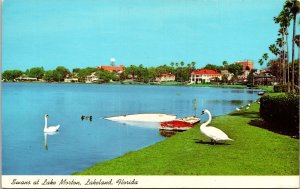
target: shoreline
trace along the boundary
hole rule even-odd
[[[173,136],[149,146],[138,150],[129,152],[119,157],[109,160],[97,163],[81,171],[76,172],[71,175],[183,175],[257,175],[298,175],[299,171],[298,153],[299,153],[298,139],[272,132],[255,125],[250,125],[251,121],[260,120],[259,113],[259,104],[255,102],[251,104],[249,110],[236,111],[213,118],[212,125],[219,128],[227,133],[227,134],[235,140],[218,145],[212,145],[209,140],[199,133],[199,124],[187,131],[179,133]],[[282,154],[289,154],[284,161],[282,159]],[[246,167],[242,166],[238,166],[247,163]],[[276,149],[278,153],[271,153]],[[217,155],[222,156],[222,158],[217,158]]]
[[[3,81],[0,83],[14,83],[19,84],[17,83],[34,84],[65,84],[72,85],[70,84],[91,85],[111,85],[138,86],[169,86],[188,87],[203,87],[222,88],[242,89],[253,89],[270,90],[267,88],[273,88],[273,86],[262,86],[248,87],[247,85],[243,85],[237,84],[239,85],[224,84],[226,85],[221,84],[217,85],[218,84],[189,84],[191,85],[185,84],[177,84],[179,83],[173,84],[160,84],[140,83],[123,83],[119,82],[111,83],[88,83],[78,82],[74,83],[64,82],[22,82],[3,82]]]

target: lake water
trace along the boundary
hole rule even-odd
[[[214,116],[229,113],[239,106],[247,104],[257,99],[257,91],[246,89],[236,89],[168,86],[151,86],[75,84],[11,83],[2,83],[2,162],[4,175],[65,175],[80,171],[98,162],[115,158],[128,152],[140,149],[165,139],[159,132],[158,128],[150,125],[139,125],[133,126],[102,119],[107,116],[140,113],[159,113],[175,114],[179,117],[194,115],[193,104],[193,99],[197,98],[197,116],[200,116],[200,112],[205,108],[210,110]],[[49,114],[48,125],[61,124],[59,134],[45,136],[43,132],[45,113]],[[93,121],[79,119],[82,115],[93,115]],[[204,115],[203,120],[208,119]]]

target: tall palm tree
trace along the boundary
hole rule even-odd
[[[291,12],[293,16],[293,26],[292,47],[292,87],[291,85],[292,89],[292,92],[296,91],[294,89],[295,82],[294,69],[295,66],[294,65],[294,51],[295,41],[296,25],[296,17],[297,13],[299,13],[300,6],[300,2],[296,0],[292,0],[292,3],[287,3],[290,8]]]
[[[193,68],[194,70],[195,68],[196,62],[194,61],[192,61],[191,64]]]

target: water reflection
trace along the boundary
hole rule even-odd
[[[146,128],[144,127],[151,128],[157,128],[161,125],[160,124],[159,122],[145,122],[129,121],[121,121],[123,122],[118,122],[124,125],[139,127],[141,127]]]
[[[170,137],[174,135],[178,132],[183,132],[181,131],[167,130],[162,130],[160,129],[159,131],[161,136],[168,137]]]
[[[47,152],[48,148],[47,137],[49,135],[55,135],[59,133],[60,132],[51,132],[47,133],[44,133],[44,146]]]

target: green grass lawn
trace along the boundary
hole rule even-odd
[[[253,103],[250,109],[231,113],[231,114],[214,118],[210,125],[220,128],[230,136],[234,140],[223,144],[211,145],[209,139],[205,138],[199,131],[199,125],[185,132],[179,133],[153,145],[140,150],[128,153],[118,158],[98,163],[81,172],[74,173],[78,175],[299,175],[299,160],[298,160],[299,146],[298,140],[271,132],[267,130],[256,127],[249,124],[259,119],[258,114],[259,104]]]

